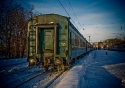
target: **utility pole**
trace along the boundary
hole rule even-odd
[[[89,44],[90,42],[90,35],[89,37]]]

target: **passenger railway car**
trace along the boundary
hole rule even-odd
[[[125,52],[125,44],[120,44],[122,45],[117,45],[109,48],[109,50],[116,51]]]
[[[69,17],[63,16],[56,14],[44,14],[42,15],[36,16],[30,19],[28,23],[28,59],[29,65],[38,65],[41,63],[42,63],[42,67],[46,69],[47,71],[50,66],[53,67],[57,67],[58,70],[65,69],[69,67],[74,61],[80,57],[80,55],[84,54],[88,52],[92,49],[92,45],[85,39],[71,22]]]

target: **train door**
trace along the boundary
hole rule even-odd
[[[40,28],[38,34],[39,32],[38,37],[39,35],[38,40],[38,50],[39,54],[43,54],[51,51],[54,51],[54,40],[53,29],[50,29]]]
[[[39,29],[36,31],[37,36],[37,40],[36,43],[37,47],[36,45],[37,53],[40,55],[43,68],[45,68],[46,71],[49,67],[50,66],[54,66],[54,61],[56,53],[57,47],[56,48],[57,42],[55,41],[57,41],[56,37],[57,25],[41,25],[40,27],[36,27]]]
[[[44,47],[45,45],[44,50],[49,50],[53,51],[54,42],[53,39],[53,30],[49,29],[50,30],[44,30]]]
[[[43,32],[44,30],[43,38],[44,36],[43,41],[43,55],[44,65],[43,65],[46,71],[47,69],[48,71],[48,68],[50,65],[51,67],[54,62],[54,30],[52,29],[44,29]]]

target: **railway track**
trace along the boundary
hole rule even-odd
[[[28,64],[29,63],[20,63],[22,64],[14,65],[9,66],[11,67],[7,66],[4,68],[5,67],[0,68],[0,77],[8,76],[12,74],[15,74],[21,71],[21,72],[27,69],[29,69]]]
[[[55,88],[57,84],[58,86],[59,83],[67,73],[69,70],[67,70],[62,73],[57,77],[50,83],[44,88]]]
[[[28,83],[33,85],[30,86],[32,87],[37,84],[38,84],[38,83],[41,79],[42,77],[43,79],[41,82],[45,84],[44,86],[43,84],[44,88],[46,88],[52,84],[54,80],[55,80],[63,73],[61,72],[56,73],[58,72],[52,72],[48,73],[50,72],[45,72],[41,71],[41,70],[36,72],[36,71],[32,73],[30,73],[30,70],[28,74],[28,70],[33,69],[35,68],[30,67],[26,66],[28,67],[24,67],[22,68],[22,64],[26,64],[23,62],[21,63],[15,64],[4,66],[0,68],[1,70],[5,70],[5,72],[6,70],[5,74],[1,72],[0,75],[1,76],[0,83],[0,87],[3,88],[21,88],[27,85]],[[16,66],[19,65],[21,66],[21,68],[17,69],[20,71],[15,70],[15,72],[13,71],[14,72],[10,72],[8,71],[14,67],[18,67]],[[35,84],[30,83],[31,82],[34,80],[38,79],[36,78],[41,78],[38,80],[34,82],[38,82]],[[7,72],[9,73],[6,74],[6,72]],[[26,75],[23,74],[26,73]],[[52,76],[50,75],[51,73],[52,75]],[[30,85],[26,86],[29,87],[29,86]]]
[[[78,60],[73,64],[72,65],[70,68],[62,72],[61,72],[52,80],[45,86],[42,87],[43,88],[55,88],[59,83],[65,76],[69,71],[70,70],[80,61],[80,59]],[[42,85],[40,86],[36,86],[36,88],[41,88]],[[80,58],[84,57],[86,55],[82,55]],[[40,85],[39,83],[38,85]]]
[[[74,65],[74,63],[70,68],[64,71],[62,71],[50,73],[48,73],[52,75],[50,77],[50,75],[46,77],[45,78],[44,80],[40,80],[35,86],[32,87],[35,88],[55,88],[56,86],[63,78]],[[76,61],[75,65],[77,63]]]
[[[43,74],[44,72],[40,70],[39,71],[28,74],[18,78],[14,80],[7,83],[6,85],[2,86],[2,88],[17,88],[29,81]]]
[[[49,79],[47,76],[46,79],[39,81],[40,82],[36,84],[33,88],[55,88],[64,77],[69,71],[71,69],[76,65],[74,64],[78,64],[77,63],[79,60],[77,61],[68,69],[64,71],[57,72],[56,75],[52,76],[54,77],[50,76]]]
[[[50,73],[51,72],[43,72],[39,71],[37,72],[36,72],[26,75],[23,77],[17,79],[11,82],[4,86],[2,87],[5,88],[20,88],[24,87],[22,88],[27,87],[34,87],[32,86],[37,87],[35,86],[42,88],[47,88],[51,86],[49,85],[52,85],[57,78],[58,80],[58,77],[62,75],[64,72],[63,71]],[[35,83],[33,85],[32,81],[33,83],[35,79],[35,82],[37,80],[36,86]],[[50,75],[51,74],[53,75]],[[39,78],[41,79],[38,79]]]
[[[65,72],[61,71],[59,72],[48,73],[42,78],[44,79],[42,79],[37,83],[35,83],[37,84],[31,87],[35,88],[50,88],[48,87],[52,88],[50,86],[56,85],[53,83]],[[51,74],[51,75],[50,76],[50,74]],[[59,83],[59,80],[58,81]],[[56,83],[57,83],[57,82],[56,81]]]

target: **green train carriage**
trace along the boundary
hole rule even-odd
[[[42,63],[43,68],[45,68],[45,70],[48,70],[49,67],[58,67],[58,70],[64,69],[69,67],[71,63],[77,59],[82,54],[87,52],[86,45],[86,40],[79,32],[70,21],[70,18],[56,14],[46,14],[42,15],[36,16],[30,19],[28,23],[28,59],[29,65],[39,65]]]

